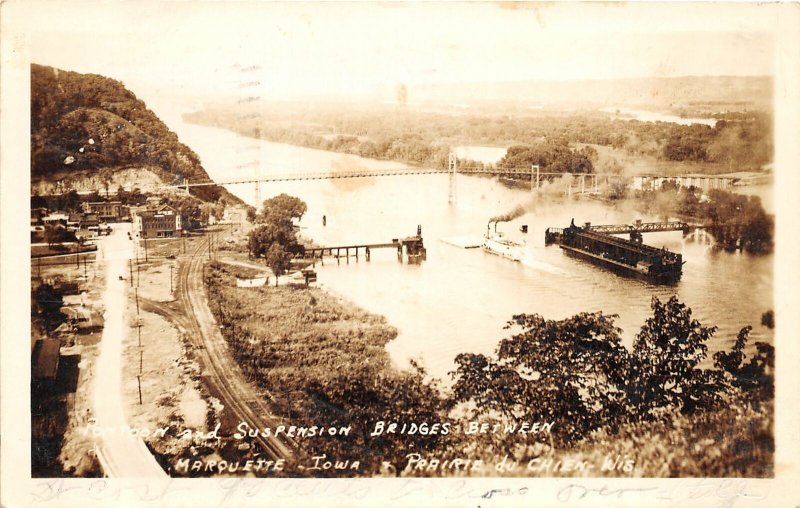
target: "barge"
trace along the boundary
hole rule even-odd
[[[545,245],[556,243],[568,254],[583,259],[620,274],[639,278],[658,284],[673,284],[680,280],[683,262],[682,256],[665,249],[660,249],[646,245],[638,241],[628,240],[593,230],[589,222],[582,227],[576,226],[573,222],[568,228],[548,228],[545,232]]]

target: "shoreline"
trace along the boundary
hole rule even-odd
[[[206,285],[212,312],[219,323],[230,351],[249,379],[271,392],[271,401],[277,412],[292,421],[319,422],[331,427],[352,427],[353,432],[343,440],[339,435],[326,440],[304,443],[308,456],[325,454],[338,458],[358,454],[362,468],[357,474],[377,474],[380,470],[381,458],[391,454],[388,449],[399,451],[397,436],[369,437],[371,423],[377,421],[396,421],[404,406],[414,414],[427,415],[433,421],[439,394],[435,387],[425,384],[419,372],[406,372],[397,370],[385,346],[397,337],[397,329],[389,324],[384,316],[374,315],[335,293],[319,287],[300,287],[289,284],[242,288],[235,285],[235,268],[218,261],[206,265]],[[428,447],[441,440],[443,436],[419,436]],[[374,444],[376,440],[383,442],[383,446]]]

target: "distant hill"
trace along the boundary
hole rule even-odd
[[[735,111],[758,109],[767,110],[772,109],[773,93],[773,78],[769,76],[687,76],[683,77],[572,81],[525,81],[421,85],[408,88],[408,102],[427,104],[442,104],[479,106],[494,103],[511,103],[535,107],[560,106],[579,108],[612,107],[632,107],[678,111],[682,109],[703,110],[710,111],[724,109]]]
[[[99,175],[106,179],[116,173],[134,174],[151,173],[162,182],[179,182],[186,178],[191,182],[210,179],[196,154],[187,146],[179,142],[178,137],[140,100],[120,82],[100,75],[79,73],[31,64],[31,183],[53,180],[81,178],[97,181]],[[239,203],[239,199],[218,186],[190,188],[192,194],[206,201],[216,201],[221,198],[232,203]]]

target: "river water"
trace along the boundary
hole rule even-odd
[[[424,175],[345,180],[323,180],[261,184],[261,199],[284,192],[302,198],[309,207],[301,222],[302,233],[320,245],[380,243],[415,234],[421,224],[428,259],[417,266],[398,261],[394,250],[373,251],[371,262],[328,259],[323,267],[318,266],[319,284],[388,319],[400,332],[387,349],[397,365],[404,368],[412,358],[420,360],[430,373],[447,381],[456,354],[463,352],[492,353],[499,340],[510,335],[503,325],[516,313],[537,313],[556,320],[587,310],[620,315],[617,321],[629,346],[648,314],[652,296],[666,299],[675,294],[693,309],[694,315],[702,324],[720,327],[710,342],[710,353],[729,346],[742,326],[753,324],[752,340],[773,341],[772,332],[760,325],[760,315],[773,307],[773,257],[716,252],[705,242],[682,238],[681,232],[646,234],[645,243],[681,252],[686,262],[681,282],[675,287],[658,286],[616,275],[565,255],[557,246],[544,247],[544,228],[567,226],[572,218],[579,224],[588,220],[596,224],[631,223],[634,219],[657,220],[632,211],[628,206],[615,208],[588,200],[550,200],[521,189],[509,189],[495,179],[464,176],[457,177],[457,203],[449,205],[447,175]],[[226,130],[189,124],[175,118],[165,120],[200,157],[208,173],[216,180],[253,176],[255,161],[260,161],[261,174],[348,169],[356,167],[396,167],[400,164],[245,138]],[[517,205],[525,206],[528,213],[510,222],[500,224],[498,230],[526,244],[524,262],[518,263],[475,249],[466,249],[443,242],[442,238],[479,238],[486,230],[488,218],[508,212]],[[256,199],[253,184],[230,185],[228,189],[252,205]],[[528,225],[528,235],[519,231],[522,224]]]
[[[601,111],[614,114],[623,119],[633,119],[645,122],[666,122],[684,125],[701,124],[713,127],[717,124],[717,120],[713,118],[696,118],[682,117],[667,113],[661,113],[653,111],[641,110],[626,108],[602,108]]]

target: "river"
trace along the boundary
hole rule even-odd
[[[677,116],[673,114],[627,108],[616,108],[608,107],[600,109],[601,111],[614,114],[619,118],[623,119],[638,120],[644,122],[663,122],[674,123],[684,125],[700,124],[707,125],[713,128],[716,124],[717,120],[713,118],[694,118]]]
[[[578,224],[588,220],[596,224],[631,223],[634,219],[657,220],[634,212],[628,206],[615,208],[591,200],[551,201],[520,189],[509,189],[495,179],[464,176],[457,177],[457,204],[448,205],[448,180],[446,174],[345,180],[325,180],[261,184],[261,199],[284,192],[302,198],[309,206],[301,224],[301,233],[321,246],[387,242],[394,238],[413,235],[421,224],[428,259],[419,265],[399,263],[393,250],[373,251],[371,262],[328,259],[323,267],[318,266],[319,285],[342,295],[373,313],[384,315],[399,331],[398,338],[387,346],[392,359],[400,367],[408,366],[408,359],[418,359],[433,375],[446,381],[455,356],[462,352],[492,353],[499,340],[511,333],[502,327],[515,313],[537,313],[556,320],[587,310],[620,315],[617,321],[629,346],[648,314],[652,296],[666,299],[675,294],[692,308],[699,322],[720,327],[709,344],[709,354],[729,346],[742,326],[753,324],[752,340],[773,341],[773,332],[760,325],[761,314],[773,307],[773,257],[717,252],[704,243],[682,238],[679,232],[646,235],[645,243],[681,252],[686,262],[681,282],[675,287],[658,286],[615,275],[563,254],[557,246],[544,247],[544,228],[567,226],[573,217]],[[345,169],[355,167],[396,167],[400,164],[245,138],[226,130],[190,124],[161,115],[178,136],[198,154],[212,179],[252,176],[257,160],[262,174]],[[524,260],[520,264],[476,249],[465,249],[445,243],[441,238],[482,236],[490,217],[508,212],[517,205],[525,206],[528,213],[498,227],[510,237],[526,243]],[[229,190],[254,205],[253,184],[229,186]],[[519,232],[522,224],[528,224],[529,234]]]

